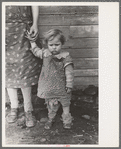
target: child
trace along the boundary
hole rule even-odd
[[[74,76],[73,69],[73,64],[72,59],[67,51],[62,52],[62,46],[65,42],[65,38],[60,30],[56,29],[51,29],[53,30],[50,30],[44,34],[44,42],[47,46],[49,48],[45,50],[43,49],[38,48],[35,42],[31,40],[32,39],[29,35],[29,33],[28,32],[27,38],[29,38],[30,40],[31,46],[31,50],[35,56],[39,57],[39,58],[43,59],[43,64],[41,73],[39,78],[38,87],[38,94],[37,92],[38,97],[43,98],[44,98],[46,103],[47,103],[48,113],[48,120],[45,125],[44,129],[50,129],[59,107],[59,101],[62,105],[63,111],[62,117],[63,123],[63,127],[66,129],[70,129],[72,124],[72,117],[69,111],[70,111],[70,107],[71,93],[73,86],[73,80]]]

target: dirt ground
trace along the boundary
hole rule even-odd
[[[6,145],[13,144],[21,145],[24,144],[33,144],[40,145],[45,144],[43,145],[54,144],[58,145],[60,144],[64,144],[68,145],[75,144],[79,145],[80,144],[98,144],[98,97],[94,95],[87,96],[81,94],[80,91],[73,92],[72,100],[71,105],[71,112],[74,119],[72,129],[66,131],[63,127],[61,119],[62,110],[61,106],[57,114],[55,123],[54,123],[52,128],[49,130],[45,130],[44,128],[44,124],[47,120],[47,110],[45,105],[44,104],[44,99],[37,99],[36,97],[36,101],[33,103],[34,109],[34,114],[37,120],[35,127],[31,128],[27,128],[25,125],[24,121],[25,119],[23,109],[23,105],[21,101],[20,103],[19,114],[19,118],[17,122],[12,124],[8,124],[6,121],[5,127],[6,131],[5,132],[5,139]],[[6,115],[9,113],[10,109],[8,105],[6,107]]]

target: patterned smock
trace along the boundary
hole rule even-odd
[[[32,52],[28,49],[30,49],[30,44],[28,40],[28,39],[25,38],[25,32],[28,26],[32,25],[31,7],[23,6],[6,6],[6,87],[9,88],[22,88],[29,87],[38,83],[38,80],[41,69],[42,63],[42,61],[34,56]]]
[[[66,87],[71,88],[73,88],[73,82],[74,78],[73,74],[73,66],[71,70],[69,67],[69,65],[73,65],[72,59],[68,52],[65,51],[60,53],[56,55],[53,55],[45,56],[45,52],[49,49],[44,50],[44,49],[37,48],[39,47],[35,45],[31,50],[35,56],[39,57],[43,59],[43,64],[41,73],[39,78],[38,85],[38,91],[37,96],[41,98],[44,98],[47,103],[49,99],[49,101],[52,100],[56,103],[58,101],[60,101],[63,106],[68,106],[70,103],[71,97],[71,93],[67,93],[66,88]]]
[[[57,100],[64,98],[69,100],[71,98],[70,94],[67,94],[66,89],[67,84],[66,83],[65,68],[68,64],[72,64],[72,59],[69,54],[68,56],[64,57],[62,57],[59,59],[56,57],[50,56],[46,58],[44,56],[43,61],[43,65],[41,73],[38,84],[38,94],[37,94],[40,98],[51,99],[59,99]],[[61,55],[61,54],[62,53],[58,54]]]

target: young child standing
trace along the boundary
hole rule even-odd
[[[71,93],[73,86],[74,75],[73,70],[73,64],[72,59],[67,51],[62,52],[62,46],[65,42],[65,38],[61,31],[57,29],[53,29],[51,30],[50,30],[44,34],[44,42],[47,46],[48,50],[47,48],[46,50],[38,48],[35,42],[31,40],[32,39],[29,35],[29,32],[27,36],[27,37],[30,41],[31,45],[31,50],[35,56],[39,57],[39,58],[43,59],[43,64],[41,73],[39,78],[38,87],[38,94],[37,92],[38,97],[43,98],[44,98],[46,103],[47,103],[48,113],[48,120],[45,124],[45,129],[50,129],[59,107],[59,101],[62,105],[63,111],[62,117],[63,123],[63,127],[67,129],[70,129],[72,124],[72,117],[70,113],[70,107]]]

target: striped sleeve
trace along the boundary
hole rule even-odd
[[[43,55],[43,50],[36,46],[35,47],[30,49],[35,56],[42,59]]]
[[[64,64],[64,69],[67,65],[72,64],[73,66],[73,61],[70,55],[68,55],[67,57],[66,55],[66,59],[65,57],[63,62]]]
[[[73,88],[74,80],[74,72],[73,63],[72,59],[70,55],[68,55],[64,60],[64,64],[66,79],[66,87],[71,88]]]

